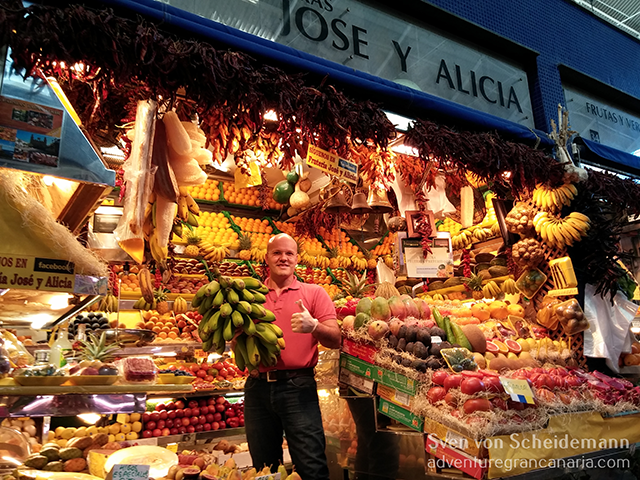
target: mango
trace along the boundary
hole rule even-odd
[[[371,298],[367,297],[360,299],[356,307],[356,314],[365,313],[365,314],[370,315],[371,310],[372,302]],[[358,328],[357,326],[356,329]]]
[[[391,315],[390,309],[387,300],[383,297],[376,297],[373,301],[370,309],[371,313],[371,317],[375,320],[387,321]]]
[[[407,315],[407,311],[405,307],[404,303],[401,298],[397,296],[393,296],[387,301],[390,311],[392,317],[396,317],[401,320],[405,319]]]
[[[364,313],[358,313],[355,318],[354,325],[355,330],[358,330],[369,323],[370,321],[370,317],[368,314]]]

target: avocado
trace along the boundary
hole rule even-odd
[[[59,453],[59,449],[51,447],[47,447],[45,448],[43,447],[39,453],[44,456],[50,461],[54,461],[59,460],[60,456]]]
[[[413,354],[414,352],[414,343],[412,342],[408,342],[405,348],[405,351],[408,353]]]
[[[40,470],[49,463],[49,459],[43,455],[32,455],[24,461],[24,465],[28,467]]]
[[[74,458],[78,458],[82,457],[82,452],[83,451],[78,448],[73,447],[69,447],[67,448],[63,448],[59,451],[59,455],[61,460],[69,460]]]
[[[417,327],[408,327],[405,335],[405,339],[409,342],[415,342],[417,333]]]
[[[399,341],[397,337],[393,335],[390,335],[388,339],[388,341],[389,347],[395,349],[397,346]]]
[[[46,471],[62,472],[64,466],[63,462],[59,461],[54,461],[49,463],[42,469]]]
[[[429,351],[427,347],[421,342],[417,340],[414,344],[413,351],[414,356],[415,356],[420,359],[426,359],[428,356]]]

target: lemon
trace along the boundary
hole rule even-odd
[[[141,420],[141,414],[137,413],[134,413],[130,414],[130,421],[133,422],[137,422]]]
[[[68,440],[74,437],[75,431],[75,429],[69,428],[67,428],[61,435],[62,439]]]
[[[62,448],[66,447],[68,440],[66,439],[60,439],[55,442]]]
[[[61,437],[63,432],[67,429],[66,428],[61,426],[60,426],[55,429],[55,434],[57,437]]]
[[[127,423],[123,423],[125,424],[121,424],[120,429],[120,433],[125,435],[129,433],[132,429],[131,424]]]
[[[115,442],[115,435],[109,434],[108,437],[108,443]]]
[[[50,430],[50,431],[47,432],[47,441],[51,441],[55,439],[56,435],[55,432]]]
[[[531,338],[527,338],[526,340],[529,345],[530,349],[531,350],[536,348],[537,347],[537,343],[535,339]]]
[[[109,431],[107,427],[98,427],[98,433],[107,434],[109,433]]]
[[[141,431],[142,429],[142,423],[138,421],[134,421],[131,427],[132,432],[136,433]]]
[[[84,437],[88,435],[87,428],[83,426],[84,427],[80,427],[75,431],[74,436],[75,437]]]
[[[119,434],[115,435],[115,441],[120,442],[122,442],[126,440],[126,438],[125,434],[121,433],[117,433]]]
[[[136,440],[139,438],[138,433],[134,432],[128,432],[130,433],[126,434],[126,440]]]
[[[528,343],[527,339],[520,338],[516,340],[518,341],[517,342],[521,347],[523,352],[528,352],[531,348],[530,344]]]
[[[110,434],[115,435],[119,433],[120,431],[120,424],[116,423],[114,423],[108,427],[108,430]]]
[[[93,426],[89,426],[87,429],[87,434],[90,435],[94,435],[98,433],[99,433],[98,426],[97,428],[94,424]]]

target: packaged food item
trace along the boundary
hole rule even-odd
[[[525,270],[516,282],[516,286],[521,293],[527,298],[530,299],[534,297],[547,280],[547,276],[542,272],[536,268],[532,268]]]
[[[34,358],[17,338],[14,334],[4,329],[0,329],[0,338],[3,342],[3,347],[5,352],[13,366],[18,367],[24,367],[28,365],[32,365],[34,362]]]
[[[556,330],[558,325],[559,320],[555,313],[555,307],[562,302],[555,297],[545,296],[545,298],[543,299],[536,315],[536,319],[539,324],[543,326],[549,330]]]
[[[157,368],[151,357],[128,357],[118,361],[118,367],[121,376],[125,382],[134,383],[141,383],[152,384],[156,382],[157,376]]]
[[[465,348],[447,348],[440,351],[442,356],[451,370],[455,372],[460,372],[464,370],[468,370],[473,371],[477,370],[478,366],[474,359],[473,353]]]
[[[577,300],[574,298],[567,301],[560,303],[554,307],[554,312],[558,319],[565,335],[574,335],[585,330],[589,329],[589,321],[585,318],[584,313]]]

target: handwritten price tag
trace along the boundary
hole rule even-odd
[[[519,379],[512,379],[504,377],[499,377],[502,384],[506,392],[511,396],[512,400],[522,403],[535,404],[534,400],[534,396],[527,381]]]
[[[111,472],[111,476],[112,480],[148,480],[150,467],[149,465],[135,465],[117,464],[113,466]]]

